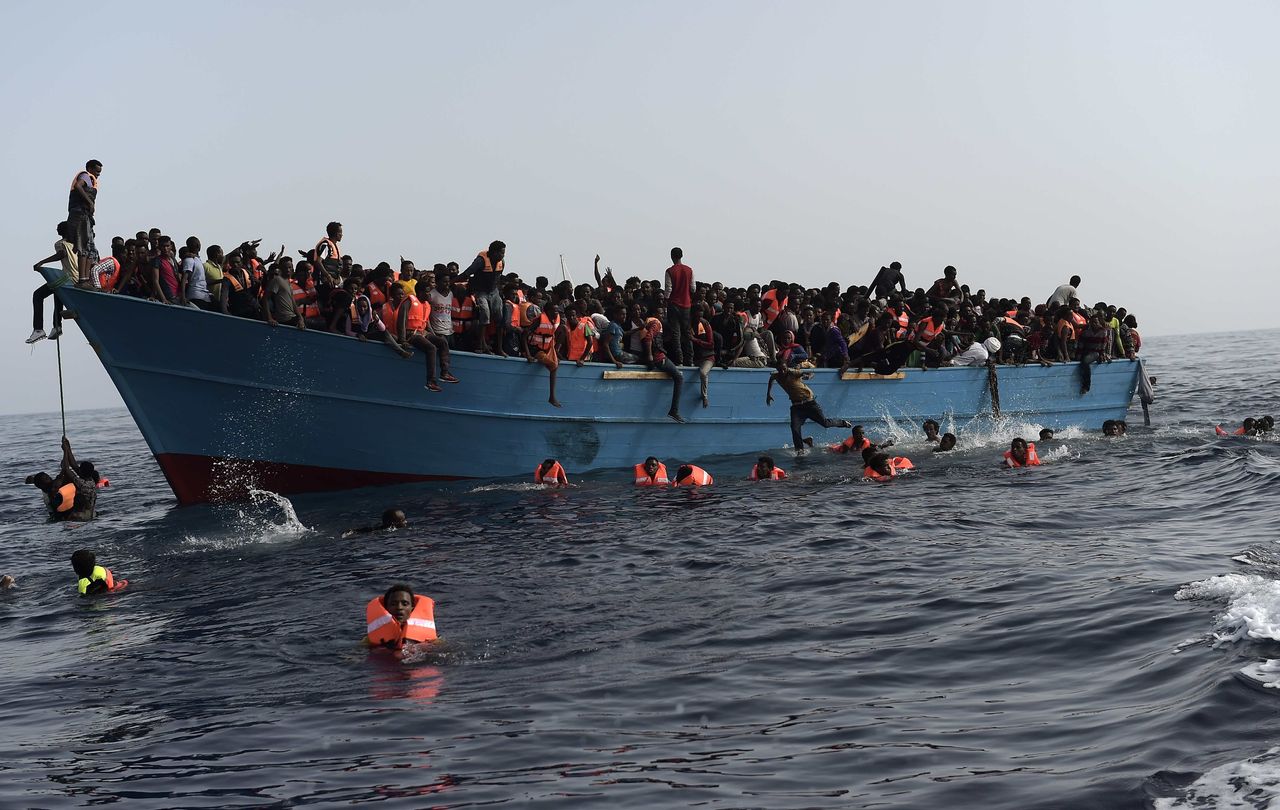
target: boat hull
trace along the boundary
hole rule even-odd
[[[181,504],[241,497],[251,487],[289,493],[444,479],[528,476],[542,459],[556,456],[572,474],[607,469],[627,470],[648,455],[683,461],[714,455],[764,452],[790,444],[788,402],[778,389],[772,407],[765,404],[768,369],[714,369],[710,376],[710,408],[701,407],[697,369],[683,369],[682,425],[667,418],[672,386],[670,379],[611,379],[612,364],[561,365],[558,378],[559,409],[547,403],[547,371],[523,360],[453,352],[453,373],[462,381],[437,394],[426,390],[423,356],[402,359],[380,344],[81,289],[62,287],[57,292],[98,354]],[[930,417],[960,423],[992,414],[986,368],[947,368],[924,371],[908,368],[897,378],[841,380],[836,370],[816,369],[810,385],[827,415],[871,426],[889,419],[919,421]],[[1124,418],[1137,383],[1138,364],[1123,360],[1095,367],[1091,392],[1080,395],[1077,364],[998,368],[998,391],[1002,413],[1056,429]],[[818,442],[838,442],[848,431],[807,424],[804,431]]]

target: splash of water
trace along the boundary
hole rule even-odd
[[[1159,810],[1175,810],[1179,808],[1276,808],[1280,795],[1280,748],[1272,748],[1263,754],[1249,759],[1224,764],[1207,771],[1184,789],[1181,796],[1155,799],[1152,805]]]
[[[1213,637],[1214,647],[1247,639],[1280,640],[1280,581],[1252,574],[1226,574],[1191,583],[1180,589],[1174,596],[1179,600],[1214,600],[1227,602],[1227,608],[1215,618]]]
[[[313,530],[301,522],[290,500],[280,494],[260,489],[251,489],[249,501],[222,507],[229,511],[228,519],[224,521],[225,532],[214,535],[184,535],[184,545],[204,550],[219,550],[259,543],[268,543],[296,539],[305,535]]]

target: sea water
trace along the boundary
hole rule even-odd
[[[629,470],[575,476],[575,488],[550,492],[521,480],[475,481],[287,497],[258,491],[247,503],[179,509],[125,411],[68,413],[74,448],[111,479],[94,523],[49,525],[26,475],[56,467],[58,414],[0,419],[0,571],[17,577],[18,588],[0,594],[0,807],[244,807],[376,804],[388,807],[775,807],[984,808],[1271,807],[1280,801],[1280,551],[1274,502],[1280,483],[1280,444],[1270,439],[1215,438],[1212,425],[1277,411],[1279,332],[1150,339],[1144,353],[1159,382],[1149,430],[1135,404],[1127,438],[1107,439],[1091,424],[1039,445],[1044,467],[1004,471],[998,460],[1013,436],[1035,439],[1039,425],[1018,419],[981,427],[939,420],[960,438],[955,453],[933,455],[914,424],[867,425],[872,440],[893,439],[919,470],[889,484],[864,483],[854,458],[774,451],[788,481],[749,483],[750,455],[705,460],[717,484],[703,491],[635,491]],[[361,648],[365,602],[398,580],[434,597],[443,644],[398,661]],[[68,555],[82,546],[131,583],[122,594],[77,600]],[[408,529],[341,537],[394,505],[407,511]],[[784,412],[779,413],[778,446],[790,439]]]

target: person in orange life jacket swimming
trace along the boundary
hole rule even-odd
[[[1252,436],[1256,434],[1257,422],[1253,417],[1244,419],[1241,427],[1233,431],[1229,432],[1225,430],[1220,426],[1215,426],[1215,433],[1220,436],[1234,435],[1235,436]]]
[[[907,457],[891,457],[886,454],[876,452],[870,448],[863,451],[864,465],[863,480],[882,481],[887,481],[897,476],[900,472],[913,469],[914,465]]]
[[[786,472],[780,468],[776,467],[773,458],[767,455],[759,457],[752,469],[748,479],[753,481],[762,480],[781,480],[787,477]]]
[[[111,570],[97,564],[95,553],[86,549],[81,549],[71,555],[70,560],[77,578],[77,591],[80,596],[91,596],[123,590],[128,584],[127,580],[115,578]]]
[[[840,443],[829,447],[832,452],[843,453],[861,453],[868,448],[878,450],[893,446],[895,442],[892,438],[880,444],[873,444],[864,434],[863,425],[853,425],[850,436]]]
[[[434,617],[434,601],[428,597],[414,594],[411,588],[404,584],[394,584],[382,596],[374,597],[366,606],[366,635],[364,642],[367,646],[388,649],[399,652],[412,645],[434,642],[438,639]]]
[[[775,380],[791,400],[790,423],[793,445],[797,453],[803,453],[806,446],[812,447],[814,440],[802,438],[801,429],[806,421],[813,421],[827,428],[836,427],[852,428],[852,423],[847,420],[840,420],[827,418],[816,400],[812,391],[804,384],[804,380],[810,379],[814,375],[786,367],[785,360],[780,357],[775,360],[775,372],[769,376],[766,393],[766,405],[771,405],[773,400],[771,392]]]
[[[712,476],[703,469],[695,465],[684,464],[677,469],[675,481],[673,483],[673,487],[699,487],[712,485],[714,481]]]
[[[382,513],[380,525],[354,528],[343,532],[341,537],[346,538],[360,534],[367,534],[379,531],[392,531],[408,527],[407,518],[403,510],[396,508],[389,508]]]
[[[69,441],[63,436],[62,443],[63,453],[60,474],[55,479],[42,472],[26,478],[26,483],[36,486],[44,495],[50,518],[56,521],[67,521],[82,522],[92,520],[96,514],[97,480],[80,475],[81,466],[75,459]]]
[[[1013,468],[1036,466],[1041,464],[1034,443],[1029,443],[1020,437],[1012,439],[1010,450],[1005,452],[1003,458],[1003,465]]]
[[[443,381],[457,383],[458,379],[450,373],[449,351],[446,341],[426,329],[429,316],[428,306],[412,295],[406,295],[405,282],[399,281],[392,284],[390,291],[390,300],[383,305],[382,316],[383,323],[400,345],[407,350],[411,346],[423,350],[426,360],[427,379],[424,387],[431,391],[438,392],[442,390],[436,382],[436,367],[438,361]]]
[[[957,440],[955,435],[949,432],[942,435],[940,439],[937,447],[933,448],[933,452],[948,452],[954,449]]]
[[[656,457],[649,456],[643,463],[635,465],[634,469],[635,481],[635,486],[666,487],[669,483],[666,467]]]
[[[548,486],[561,487],[569,486],[568,478],[561,464],[555,458],[548,458],[543,461],[535,471],[535,483],[544,484]]]
[[[549,403],[555,407],[562,407],[555,394],[557,372],[559,365],[559,357],[557,351],[557,342],[563,339],[563,327],[559,307],[554,304],[548,304],[545,310],[539,311],[532,306],[527,309],[527,314],[533,326],[526,332],[524,344],[526,359],[529,363],[538,362],[549,371]]]

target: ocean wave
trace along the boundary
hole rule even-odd
[[[1247,639],[1280,640],[1280,581],[1253,574],[1224,574],[1188,584],[1176,592],[1175,599],[1187,601],[1211,600],[1227,602],[1227,608],[1215,618],[1212,636],[1214,647]]]
[[[1153,806],[1158,810],[1180,810],[1184,808],[1248,808],[1259,810],[1276,807],[1280,800],[1280,748],[1272,748],[1263,754],[1247,759],[1223,764],[1203,773],[1200,777],[1180,790],[1180,795],[1153,799]]]

